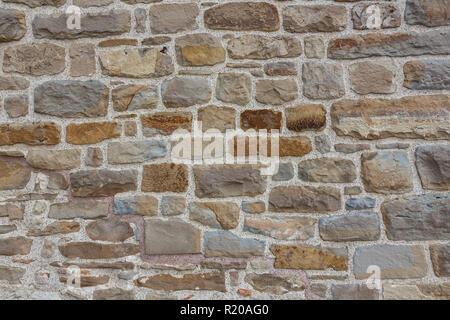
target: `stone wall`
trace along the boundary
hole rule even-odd
[[[2,0],[0,10],[0,299],[252,299],[450,299],[450,59],[450,0],[424,0],[360,1],[356,0],[228,1],[112,0]],[[258,167],[245,165],[189,165],[172,163],[170,134],[179,128],[191,130],[198,119],[205,129],[279,129],[281,162],[279,170],[274,176],[263,176]],[[380,270],[381,288],[366,285],[374,266]],[[67,10],[72,4],[81,8],[80,28],[76,27],[76,11]],[[66,286],[80,272],[81,288]]]

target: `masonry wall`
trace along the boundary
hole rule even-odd
[[[70,0],[2,0],[0,10],[0,299],[17,299],[445,299],[450,298],[450,144],[450,0],[359,1],[355,0],[268,1]],[[259,167],[244,165],[193,165],[173,163],[171,134],[178,129],[192,130],[199,120],[205,129],[279,129],[281,165],[275,176],[263,176]],[[380,270],[381,287],[367,286],[367,276]],[[81,288],[67,287],[77,269],[81,275]],[[77,11],[71,5],[81,8],[80,24],[77,28]]]

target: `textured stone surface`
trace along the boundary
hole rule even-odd
[[[108,154],[108,163],[115,164],[120,164],[139,163],[144,162],[155,159],[165,157],[167,150],[167,146],[163,141],[153,140],[146,140],[148,141],[130,142],[113,142],[108,144],[107,152]]]
[[[207,273],[205,274],[184,274],[181,278],[166,274],[154,275],[156,276],[143,277],[136,280],[136,285],[156,290],[170,291],[189,290],[204,290],[226,292],[225,283],[225,278],[223,274],[217,273]]]
[[[29,7],[34,8],[41,6],[52,6],[59,7],[66,3],[66,0],[5,0],[2,2],[8,3],[12,3],[23,4]]]
[[[16,118],[20,117],[25,116],[28,114],[29,105],[28,96],[24,95],[15,95],[13,96],[7,96],[4,101],[4,108],[6,112],[10,118]]]
[[[363,197],[361,198],[350,198],[346,201],[345,205],[345,209],[348,210],[358,210],[369,209],[374,208],[376,204],[376,200],[374,198],[368,197]],[[358,194],[360,193],[352,192],[347,192],[346,194]]]
[[[194,3],[173,3],[171,4],[158,4],[152,6],[149,12],[150,27],[153,34],[176,33],[182,31],[193,30],[197,29],[197,24],[196,19],[199,13],[198,5]]]
[[[203,34],[196,34],[183,36],[176,39],[175,46],[178,64],[184,66],[211,66],[225,62],[226,53],[220,42],[215,36],[205,33]]]
[[[266,188],[266,179],[260,175],[260,170],[242,166],[204,166],[194,167],[194,173],[196,189],[195,192],[197,197],[201,198],[205,198],[218,197],[216,198],[239,196],[253,196],[264,193]]]
[[[330,183],[348,183],[353,182],[356,178],[356,168],[353,162],[349,160],[334,158],[320,158],[318,159],[301,161],[298,166],[298,170],[299,178],[304,181]]]
[[[275,257],[274,267],[280,269],[291,269],[314,270],[324,270],[330,268],[339,271],[347,270],[348,266],[347,261],[347,250],[344,248],[323,248],[298,245],[276,245],[270,248]]]
[[[182,129],[190,131],[192,126],[192,114],[184,112],[160,112],[141,116],[142,130],[144,136],[153,136],[159,134],[165,135],[169,135],[178,129]]]
[[[333,284],[331,287],[331,294],[333,299],[338,300],[379,300],[379,294],[378,290],[368,288],[368,286],[364,284],[352,284],[348,285],[344,284]]]
[[[59,203],[53,204],[50,207],[48,215],[50,219],[72,219],[77,218],[90,219],[94,219],[107,216],[109,211],[109,203],[104,200],[93,200],[87,199],[85,200],[81,200],[74,202]]]
[[[411,191],[413,190],[411,166],[406,152],[400,151],[380,151],[376,152],[364,153],[361,157],[361,174],[365,190],[371,192],[388,194],[395,193],[403,193]]]
[[[438,277],[450,277],[450,266],[449,262],[450,254],[450,244],[446,244],[435,244],[430,246],[431,261],[432,261],[434,272]]]
[[[344,30],[347,24],[346,10],[344,6],[321,5],[311,6],[302,6],[298,5],[296,6],[288,6],[283,9],[283,28],[288,32],[296,33],[319,32],[335,32]]]
[[[149,216],[153,216],[157,215],[158,211],[158,199],[150,195],[138,195],[127,197],[128,196],[121,197],[115,196],[114,201],[114,213],[117,215],[134,215]]]
[[[449,139],[449,103],[448,96],[444,95],[430,95],[426,96],[412,96],[399,99],[376,99],[344,100],[334,103],[331,109],[331,115],[333,128],[339,136],[349,136],[361,139],[380,139],[392,137],[405,138],[423,138],[431,140],[438,139]]]
[[[401,15],[400,11],[396,5],[386,4],[380,4],[376,3],[379,14],[377,17],[379,17],[379,26],[374,27],[377,29],[394,28],[401,26]],[[374,4],[370,3],[361,3],[356,5],[352,8],[352,12],[353,28],[360,30],[372,29],[371,24],[374,23],[370,20],[373,19],[373,12],[371,6]]]
[[[319,220],[319,228],[321,239],[328,241],[371,241],[378,240],[380,235],[380,223],[378,217],[375,213],[368,213],[364,212],[362,213],[355,213],[329,217],[324,217]]]
[[[81,154],[80,150],[75,149],[57,150],[41,150],[35,149],[28,152],[26,159],[29,164],[33,167],[42,169],[55,170],[73,169],[79,167],[81,162]]]
[[[414,90],[439,89],[450,89],[450,59],[424,59],[422,60],[417,60],[409,61],[403,66],[404,78],[404,87]]]
[[[450,25],[450,4],[445,0],[429,0],[425,1],[421,0],[409,0],[406,2],[405,15],[405,23],[412,25],[422,25],[430,27],[445,26]]]
[[[192,78],[185,78],[177,77],[162,83],[162,100],[164,105],[169,108],[176,108],[187,107],[200,104],[205,104],[210,100],[212,93],[209,85],[209,81],[199,78],[198,79]]]
[[[353,260],[354,264],[354,274],[357,279],[364,279],[371,275],[367,272],[368,266],[375,265],[379,266],[381,279],[408,279],[421,278],[425,276],[427,268],[423,247],[419,246],[393,245],[381,244],[383,245],[367,246],[363,246],[356,249]]]
[[[75,258],[86,259],[108,259],[119,258],[134,255],[140,252],[138,246],[130,243],[118,244],[103,244],[91,242],[70,242],[70,243],[59,245],[59,251],[63,256],[71,259]]]
[[[96,71],[96,62],[95,49],[93,45],[89,44],[82,45],[74,45],[70,47],[69,52],[71,64],[70,73],[72,77],[88,76],[93,75]]]
[[[31,169],[17,162],[11,162],[7,160],[0,160],[0,190],[6,190],[21,189],[25,187],[29,181],[31,177]]]
[[[239,220],[239,207],[235,203],[231,202],[194,202],[189,205],[190,219],[210,227],[228,230],[236,228],[238,224]]]
[[[250,101],[251,97],[252,90],[251,79],[247,74],[225,73],[220,73],[217,79],[216,92],[216,98],[224,102],[233,103],[239,105],[246,105]]]
[[[295,186],[280,186],[272,189],[269,198],[269,210],[275,212],[307,212],[322,213],[339,210],[341,206],[341,195],[337,188],[325,187]]]
[[[203,107],[198,110],[198,121],[202,121],[202,128],[204,132],[210,129],[219,130],[220,132],[224,132],[228,129],[234,129],[236,125],[235,121],[236,115],[236,111],[232,108],[228,107],[206,106],[208,107]]]
[[[112,95],[113,107],[115,111],[134,111],[144,109],[153,109],[157,107],[159,101],[159,97],[158,88],[154,86],[146,85],[122,85],[112,90]]]
[[[214,232],[206,232],[204,235],[204,253],[206,257],[227,257],[240,258],[263,255],[265,247],[264,242],[250,238],[242,238],[228,231],[216,231]]]
[[[254,129],[256,130],[265,129],[269,130],[274,129],[280,130],[282,125],[282,112],[275,112],[271,110],[247,110],[242,112],[240,118],[240,122],[242,130]]]
[[[1,26],[0,31],[0,42],[6,42],[10,41],[19,40],[25,35],[26,31],[26,23],[25,16],[24,12],[19,10],[13,9],[0,9],[0,22]]]
[[[0,76],[0,90],[23,90],[28,88],[30,83],[28,80],[22,77],[16,76]]]
[[[388,238],[394,240],[448,240],[450,231],[450,195],[426,194],[428,195],[413,196],[402,199],[385,201],[381,206],[381,210],[385,224]]]
[[[246,275],[245,280],[248,283],[257,291],[269,293],[279,295],[285,294],[289,292],[302,291],[305,289],[305,283],[293,276],[274,275],[269,273],[263,274],[250,273]]]
[[[350,81],[352,89],[356,92],[363,95],[370,94],[375,94],[392,93],[395,91],[394,74],[390,69],[382,65],[369,62],[359,62],[361,63],[356,63],[350,66]]]
[[[135,191],[137,187],[137,170],[122,170],[118,171],[114,170],[101,169],[99,170],[86,170],[70,174],[72,195],[76,197],[94,197],[111,196],[122,192]]]
[[[61,127],[53,122],[27,122],[23,123],[0,124],[0,145],[28,144],[29,145],[55,145],[59,143],[61,139]]]
[[[298,92],[298,87],[296,81],[292,80],[259,80],[256,85],[256,95],[255,99],[259,102],[266,105],[281,105],[285,103],[289,102],[297,98]]]
[[[275,58],[291,58],[300,56],[302,53],[302,49],[301,42],[294,37],[285,36],[281,37],[268,37],[260,35],[243,35],[243,36],[230,40],[227,48],[229,56],[234,59],[255,59],[257,60]]]
[[[204,16],[205,26],[210,29],[224,30],[247,31],[253,30],[258,31],[274,31],[279,29],[280,23],[277,8],[272,4],[264,2],[239,2],[235,3],[228,3],[213,7],[205,11]]]
[[[160,220],[147,220],[145,223],[145,253],[148,255],[173,254],[187,254],[200,253],[200,241],[201,235],[200,231],[192,225],[181,220],[172,220],[168,221]]]
[[[184,192],[187,190],[188,180],[188,173],[186,165],[181,165],[166,163],[162,164],[156,164],[148,165],[144,166],[143,172],[142,185],[142,191],[147,192]]]
[[[105,241],[112,242],[122,242],[134,236],[134,232],[129,223],[121,221],[109,219],[102,219],[104,220],[99,220],[89,223],[86,227],[86,232],[90,239],[95,240]]]
[[[446,191],[450,190],[450,145],[434,145],[432,146],[421,146],[417,148],[415,153],[416,159],[415,163],[424,189],[436,190],[441,191]]]
[[[413,284],[413,283],[404,285],[402,284],[391,284],[387,283],[383,285],[383,299],[386,300],[449,300],[450,296],[450,285],[448,282],[441,284]]]
[[[23,237],[12,237],[10,238],[0,238],[0,256],[26,255],[30,253],[33,240]]]
[[[21,279],[25,273],[26,269],[14,267],[0,266],[0,280],[8,282],[10,284],[19,284],[21,283]]]
[[[244,231],[262,235],[280,240],[307,240],[313,237],[315,224],[315,220],[307,217],[282,217],[270,216],[266,218],[245,218]]]
[[[345,90],[343,76],[343,71],[342,66],[338,64],[328,63],[307,62],[303,64],[302,78],[303,80],[303,94],[310,99],[326,99],[324,100],[335,99],[341,97],[345,94]]]
[[[326,124],[326,108],[322,105],[318,105],[313,104],[309,105],[300,105],[296,107],[286,108],[286,125],[289,130],[298,132],[310,130],[319,130],[323,128]]]

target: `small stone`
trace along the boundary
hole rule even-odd
[[[352,195],[350,196],[358,195],[362,193],[361,187],[357,186],[348,186],[344,187],[344,194],[347,195]]]
[[[189,205],[190,216],[189,214],[190,219],[210,227],[228,230],[236,228],[238,226],[239,218],[239,207],[235,203],[231,202],[194,202]]]
[[[188,185],[188,171],[186,166],[181,164],[164,163],[162,164],[157,164],[147,165],[143,167],[142,189],[143,192],[186,192]]]
[[[61,127],[53,122],[27,122],[23,123],[12,123],[0,125],[0,145],[12,145],[21,143],[29,145],[55,145],[59,143],[61,139]]]
[[[243,201],[242,204],[242,210],[247,213],[256,214],[260,214],[265,212],[266,211],[266,207],[264,202],[262,201]]]
[[[154,290],[173,291],[189,290],[192,291],[202,290],[226,292],[225,279],[225,275],[222,273],[205,273],[203,274],[185,274],[181,277],[177,277],[167,274],[160,274],[152,276],[138,278],[138,279],[134,281],[136,286],[149,288]]]
[[[228,73],[219,73],[217,80],[216,95],[217,99],[224,102],[233,103],[239,105],[245,105],[249,103],[251,99],[252,85],[250,76],[246,74]]]
[[[154,37],[148,38],[142,40],[142,45],[147,46],[156,46],[164,44],[171,41],[171,38],[166,36],[158,36]]]
[[[348,154],[359,152],[370,149],[370,145],[368,144],[336,144],[334,147],[336,152],[338,152]]]
[[[450,297],[450,283],[436,284],[397,284],[383,283],[383,299],[386,300],[448,300]]]
[[[135,195],[137,196],[114,197],[114,213],[117,215],[131,215],[152,216],[156,216],[158,213],[158,200],[154,197],[150,195]]]
[[[170,56],[162,53],[157,49],[142,48],[138,49],[127,49],[129,48],[112,51],[106,51],[100,54],[100,64],[104,75],[119,77],[138,78],[156,78],[169,75],[173,72],[173,64]]]
[[[345,209],[348,210],[361,210],[374,208],[376,204],[376,199],[368,197],[364,197],[362,198],[351,198],[346,201],[345,205]]]
[[[7,204],[1,205],[0,206],[0,217],[8,217],[10,221],[11,220],[23,220],[24,212],[25,209],[23,205],[16,205],[8,203]]]
[[[109,283],[110,279],[110,277],[106,275],[102,275],[104,276],[81,276],[80,279],[80,286],[81,288],[97,286],[102,285]],[[67,283],[68,279],[69,278],[63,277],[61,277],[60,280],[61,283]]]
[[[407,143],[388,143],[386,144],[378,144],[377,143],[376,148],[381,150],[390,149],[408,149],[410,145]]]
[[[368,212],[362,212],[360,213],[356,213],[320,218],[319,223],[319,230],[321,238],[326,241],[374,241],[379,239],[380,235],[380,222],[377,214]]]
[[[135,296],[133,292],[130,290],[126,290],[119,288],[109,288],[111,289],[107,289],[95,290],[93,293],[93,300],[135,300]]]
[[[423,278],[427,272],[427,266],[424,251],[422,246],[393,245],[381,244],[382,245],[366,246],[356,248],[353,260],[354,264],[354,272],[356,279],[364,279],[373,274],[367,271],[370,266],[374,265],[379,267],[381,279],[402,279]]]
[[[409,61],[403,66],[404,78],[403,86],[412,90],[425,90],[430,89],[437,90],[450,89],[450,81],[449,77],[450,73],[450,59],[425,59],[423,60],[417,60]]]
[[[314,59],[321,59],[324,57],[325,53],[325,47],[323,39],[318,37],[313,36],[309,36],[304,39],[305,50],[305,54],[307,58]]]
[[[254,256],[260,256],[264,254],[265,245],[264,242],[249,238],[241,238],[234,234],[228,231],[217,231],[213,232],[205,232],[204,237],[204,253],[205,257],[225,257],[242,258]]]
[[[199,9],[196,3],[172,3],[170,4],[159,4],[151,6],[150,13],[149,11],[150,26],[152,34],[176,33],[178,32],[194,30],[198,28],[196,20],[199,13]]]
[[[256,95],[255,99],[259,102],[266,105],[281,105],[296,99],[298,95],[298,88],[296,80],[286,79],[284,80],[259,80],[256,84]]]
[[[271,62],[273,63],[268,63],[264,65],[264,70],[267,75],[272,76],[287,76],[292,75],[296,76],[297,74],[296,64],[293,62]]]
[[[13,72],[36,76],[60,74],[65,68],[65,51],[64,47],[48,43],[37,43],[33,44],[23,44],[6,48],[3,61],[3,72]]]
[[[279,29],[280,23],[278,11],[275,5],[264,2],[235,2],[233,3],[227,3],[218,5],[206,10],[204,16],[205,26],[210,29],[221,30],[248,31],[275,31]]]
[[[29,181],[31,177],[31,172],[30,168],[18,162],[14,162],[7,160],[0,160],[0,190],[8,190],[21,189],[25,188]]]
[[[421,25],[431,27],[446,26],[450,25],[450,20],[449,16],[450,12],[450,4],[445,0],[429,0],[425,1],[419,0],[409,0],[406,2],[405,15],[405,22],[410,25]]]
[[[0,256],[26,255],[30,253],[33,240],[23,237],[13,237],[11,238],[0,238]]]
[[[365,284],[332,284],[331,289],[332,298],[336,300],[379,300],[379,291],[376,289],[371,289]]]
[[[85,162],[86,166],[97,167],[101,166],[103,162],[103,156],[102,149],[95,147],[88,147]]]
[[[122,46],[137,46],[138,42],[136,39],[124,38],[118,38],[116,39],[110,39],[101,41],[98,45],[100,48],[104,48]]]
[[[82,118],[86,117],[91,118],[105,116],[107,112],[109,96],[109,89],[101,82],[95,80],[85,81],[78,81],[65,80],[61,81],[47,81],[35,88],[34,97],[34,112],[58,117],[77,118]]]
[[[316,159],[306,160],[299,163],[298,168],[298,175],[301,180],[311,182],[334,183],[348,183],[353,182],[357,179],[356,172],[356,167],[352,161],[350,160],[335,158],[320,158]]]
[[[243,130],[253,129],[258,130],[265,129],[270,130],[274,129],[281,130],[282,124],[282,112],[274,111],[267,109],[265,110],[246,110],[241,113],[240,118],[240,125]]]
[[[137,134],[137,129],[138,131],[137,124],[135,121],[126,121],[124,124],[124,130],[125,136],[131,137],[135,137]]]
[[[345,91],[343,75],[343,69],[340,64],[311,62],[307,62],[303,64],[302,80],[303,78],[303,92],[305,96],[311,99],[322,99],[327,100],[339,98],[345,95]]]
[[[134,244],[129,243],[115,244],[105,244],[89,242],[70,242],[70,243],[59,245],[59,250],[61,254],[65,257],[72,259],[76,258],[85,259],[109,259],[120,258],[128,256],[135,255],[139,253],[139,246]]]
[[[27,6],[31,8],[34,8],[42,6],[50,6],[59,7],[65,4],[67,0],[5,0],[2,2],[9,3],[13,3],[22,4]]]
[[[402,151],[379,151],[375,152],[363,153],[361,157],[361,175],[364,187],[367,192],[372,192],[386,194],[396,194],[408,192],[413,190],[412,175],[411,166],[406,152]]]
[[[233,59],[252,59],[261,60],[275,58],[292,58],[300,56],[302,53],[301,41],[292,36],[283,36],[271,37],[260,35],[244,35],[229,41],[227,48],[229,56]]]
[[[175,48],[178,64],[184,66],[211,66],[225,62],[226,53],[219,40],[213,35],[205,33],[197,34],[186,35],[176,39],[175,44]]]
[[[196,189],[195,192],[197,197],[202,198],[209,198],[213,197],[217,198],[241,196],[255,196],[264,193],[266,190],[266,179],[261,176],[259,169],[253,169],[249,167],[236,165],[221,165],[219,166],[198,166],[194,167],[194,173]]]
[[[95,240],[114,242],[122,242],[134,236],[134,232],[129,223],[127,222],[109,219],[105,219],[92,222],[86,226],[86,232],[90,239]]]
[[[195,105],[207,103],[211,98],[212,92],[208,80],[200,78],[187,78],[177,77],[170,80],[163,81],[162,88],[161,87],[163,104],[168,108],[178,108],[187,107]]]
[[[92,44],[78,44],[76,45],[72,45],[69,50],[69,54],[71,61],[70,75],[73,77],[88,76],[92,75],[96,73],[96,62],[95,49]]]
[[[106,37],[112,35],[119,35],[130,31],[131,20],[129,11],[124,10],[115,10],[111,11],[104,11],[97,13],[82,14],[80,18],[80,25],[84,27],[79,29],[75,28],[69,28],[70,24],[67,21],[66,13],[49,15],[38,15],[33,19],[32,26],[34,37],[38,39],[44,38],[53,39],[73,39],[95,37]]]
[[[347,14],[345,6],[323,5],[308,6],[296,5],[284,7],[282,14],[283,16],[283,27],[287,32],[296,33],[321,32],[335,32],[342,31],[346,28],[347,22]]]
[[[236,113],[235,109],[229,107],[225,107],[207,106],[208,107],[203,107],[198,110],[198,121],[202,121],[202,129],[204,132],[210,129],[218,130],[223,133],[228,129],[235,129],[236,125]]]
[[[45,259],[48,259],[54,256],[56,247],[53,241],[48,239],[45,239],[43,243],[43,244],[42,248],[40,252],[40,256]]]
[[[349,76],[351,87],[356,93],[364,95],[369,94],[386,94],[395,92],[394,75],[392,66],[390,69],[382,65],[370,62],[359,62],[349,66]]]
[[[147,137],[157,135],[159,134],[164,135],[169,135],[178,129],[182,129],[190,131],[192,127],[192,114],[184,112],[160,112],[158,113],[150,114],[141,116],[141,121],[142,125],[143,135]]]
[[[382,139],[391,137],[421,139],[433,140],[438,139],[449,139],[450,135],[447,133],[450,129],[449,114],[449,109],[450,105],[448,96],[444,95],[425,95],[421,96],[414,96],[397,99],[372,99],[350,100],[345,99],[334,103],[331,109],[331,118],[334,131],[340,136],[349,136],[360,139],[367,140]]]
[[[29,151],[27,155],[26,160],[32,167],[41,169],[52,170],[68,170],[76,168],[80,166],[81,162],[81,151],[76,149],[54,150],[44,150],[34,149]]]
[[[205,260],[201,262],[200,266],[205,269],[209,269],[228,270],[245,270],[247,266],[247,262],[245,261],[229,261],[231,262],[214,261]]]
[[[115,194],[123,192],[136,191],[137,187],[137,170],[124,170],[118,171],[103,169],[97,170],[88,170],[76,172],[70,174],[72,196],[77,197],[106,197],[115,195]]]
[[[184,197],[170,196],[164,196],[161,200],[161,214],[164,216],[173,216],[180,215],[184,213],[186,209],[186,202]]]
[[[77,145],[92,144],[98,143],[108,139],[117,138],[121,136],[122,127],[120,123],[114,122],[91,122],[87,123],[77,124],[73,123],[69,124],[66,128],[66,140],[68,143]]]
[[[426,194],[427,195],[410,196],[403,199],[391,200],[384,201],[381,206],[381,210],[386,227],[387,236],[391,240],[448,240],[448,235],[450,232],[450,195]]]
[[[164,157],[167,152],[167,147],[165,142],[157,140],[146,140],[148,141],[126,142],[115,142],[109,143],[107,148],[108,158],[108,163],[113,164],[121,164],[140,163],[155,159]]]
[[[287,212],[322,213],[336,211],[340,210],[341,206],[341,196],[339,190],[335,188],[329,187],[294,186],[280,186],[272,189],[269,196],[269,210],[273,212]]]
[[[255,290],[266,293],[281,295],[291,292],[302,291],[306,288],[306,284],[301,280],[294,276],[290,276],[276,275],[268,273],[262,274],[250,273],[245,276],[245,281],[251,285]]]
[[[21,268],[4,266],[0,266],[0,281],[5,281],[9,283],[10,284],[16,285],[21,283],[21,280],[24,275],[26,271],[25,269]]]
[[[380,29],[393,28],[400,27],[402,19],[400,11],[397,6],[388,4],[376,4],[377,8],[377,18],[376,22],[380,24],[373,23],[373,3],[361,3],[356,5],[352,8],[352,12],[353,28],[357,30],[364,30],[373,29],[372,24],[376,24],[375,29]]]
[[[450,277],[450,267],[449,263],[450,253],[450,244],[436,244],[430,245],[430,249],[431,259],[433,265],[434,273],[439,277]]]
[[[450,145],[431,145],[429,146],[421,146],[417,147],[415,154],[416,159],[415,163],[424,189],[442,191],[450,191]]]
[[[278,269],[289,269],[312,270],[325,270],[331,268],[337,271],[346,271],[348,268],[347,262],[348,258],[347,248],[326,248],[297,245],[275,245],[270,249],[275,258],[274,267]]]
[[[262,235],[280,240],[308,240],[314,236],[314,230],[316,222],[314,219],[307,217],[283,217],[270,216],[263,218],[245,218],[244,231]]]
[[[285,109],[286,115],[286,125],[288,129],[292,131],[299,132],[310,130],[320,130],[326,126],[326,115],[327,113],[325,107],[322,105],[310,104],[308,105],[301,105]]]
[[[323,154],[327,153],[331,151],[331,142],[328,136],[325,135],[315,136],[315,146],[317,150],[318,151]]]
[[[5,98],[4,103],[4,108],[6,112],[10,118],[16,118],[26,116],[28,113],[28,107],[29,109],[28,103],[29,103],[27,95],[9,95]]]
[[[146,32],[146,28],[147,18],[146,10],[142,8],[137,8],[134,10],[135,24],[135,28],[137,33],[144,33]]]
[[[0,76],[0,90],[24,90],[28,88],[30,83],[27,79],[21,77],[15,76]]]
[[[201,252],[200,249],[201,232],[191,224],[178,219],[173,219],[169,221],[162,221],[164,220],[147,220],[144,222],[145,226],[145,254],[150,255],[188,254],[196,254]]]
[[[9,233],[13,232],[17,230],[17,227],[14,225],[0,225],[0,235]]]
[[[108,201],[104,200],[95,200],[88,199],[84,200],[71,201],[66,203],[61,203],[51,204],[49,212],[48,217],[52,219],[73,219],[77,218],[90,219],[94,219],[107,216],[109,211],[109,205]]]
[[[0,31],[0,42],[7,42],[17,40],[19,40],[24,37],[27,28],[26,24],[26,20],[25,13],[22,11],[14,9],[6,9],[1,8],[0,11],[0,24],[2,27]]]
[[[292,164],[290,163],[280,163],[278,167],[278,170],[276,174],[272,176],[272,180],[275,181],[287,181],[291,180],[294,176],[294,168]]]
[[[60,234],[67,234],[76,232],[80,231],[80,227],[79,223],[72,221],[58,221],[52,223],[48,225],[44,228],[40,230],[36,229],[28,231],[27,236],[32,236],[37,237],[53,235]]]

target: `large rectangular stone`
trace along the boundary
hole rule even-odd
[[[450,139],[450,99],[448,95],[423,95],[421,96],[413,96],[396,99],[370,99],[352,100],[344,99],[333,104],[331,110],[332,127],[338,135],[370,140],[387,138],[391,137],[434,140],[441,139]]]
[[[194,291],[198,290],[202,290],[226,292],[225,279],[225,275],[222,273],[205,273],[203,274],[186,274],[181,277],[177,277],[167,274],[162,274],[151,276],[138,278],[134,283],[139,287],[144,287],[156,290],[171,291],[190,290]]]
[[[355,213],[336,216],[324,217],[319,220],[319,231],[322,239],[328,241],[374,241],[379,239],[380,235],[380,222],[377,214],[368,212],[363,212],[359,213]]]
[[[228,231],[217,231],[213,232],[205,232],[204,239],[204,255],[207,257],[228,257],[241,258],[255,256],[260,256],[264,254],[265,247],[265,243],[261,241],[250,238],[242,238]]]
[[[72,219],[77,218],[90,219],[94,219],[108,216],[109,208],[109,202],[106,200],[97,200],[87,199],[85,200],[72,201],[65,203],[60,203],[52,204],[48,213],[48,217],[52,219]]]
[[[24,123],[9,123],[0,125],[0,145],[28,144],[29,145],[55,145],[59,143],[61,139],[61,127],[53,122],[26,122]]]

